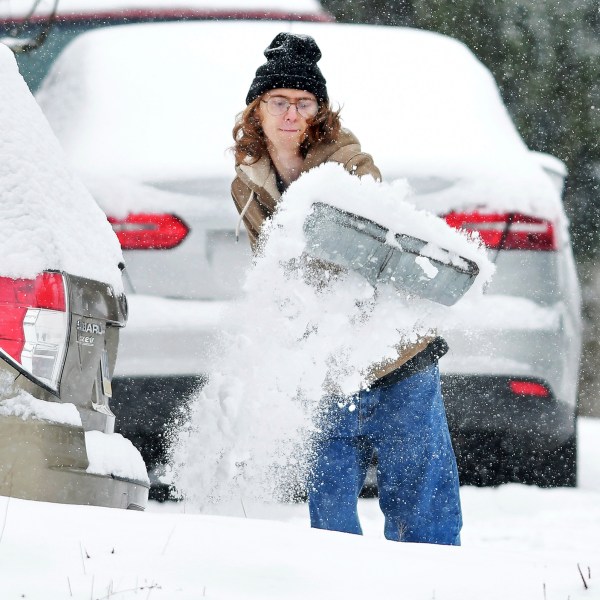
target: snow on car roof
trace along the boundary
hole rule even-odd
[[[408,175],[420,184],[426,181],[425,191],[417,190],[432,209],[441,211],[451,207],[480,205],[553,217],[561,212],[559,195],[518,134],[502,102],[492,75],[462,43],[445,36],[419,30],[376,26],[317,23],[227,22],[174,23],[133,25],[94,31],[81,36],[61,54],[38,94],[39,101],[76,168],[108,175],[126,175],[139,181],[192,179],[204,173],[214,176],[233,176],[233,156],[225,150],[232,145],[231,132],[236,114],[244,108],[244,100],[256,68],[264,61],[263,50],[281,29],[313,35],[323,51],[321,65],[334,105],[341,104],[343,121],[360,139],[365,151],[372,153],[386,180]]]
[[[122,290],[121,275],[117,265],[123,258],[117,239],[105,216],[84,186],[66,167],[66,159],[47,122],[18,71],[14,56],[8,48],[0,43],[0,174],[0,254],[2,258],[0,275],[15,278],[30,278],[47,269],[62,270],[75,275],[110,283],[118,292]]]
[[[287,0],[284,5],[280,0],[131,0],[60,0],[56,13],[63,16],[113,12],[194,10],[224,13],[257,12],[261,11],[270,12],[279,12],[303,14],[326,14],[321,7],[318,0]],[[0,17],[22,18],[28,15],[34,4],[33,0],[29,2],[22,0],[18,2],[0,2]],[[52,12],[54,5],[54,0],[41,0],[35,10],[35,15],[48,15]]]

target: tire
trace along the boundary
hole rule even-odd
[[[496,486],[507,482],[502,464],[505,460],[502,450],[501,439],[491,434],[471,433],[458,435],[453,441],[459,475],[460,484],[481,487]]]
[[[531,483],[545,488],[556,487],[576,487],[577,483],[577,435],[576,433],[563,444],[554,450],[542,452],[534,459],[533,467],[530,473],[530,480],[524,483]]]

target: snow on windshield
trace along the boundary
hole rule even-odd
[[[105,12],[136,10],[175,10],[180,9],[193,10],[234,11],[280,11],[284,8],[287,13],[323,13],[322,9],[318,0],[286,0],[284,7],[280,0],[133,0],[60,0],[58,7],[58,14],[62,15],[75,14],[88,14],[94,12]],[[38,2],[12,1],[0,3],[0,16],[15,17],[24,17],[30,12],[33,5],[37,4],[35,14],[40,15],[50,14],[55,4],[55,0],[42,0]]]
[[[396,346],[408,344],[436,330],[453,308],[410,297],[385,284],[376,289],[354,272],[340,274],[300,257],[306,244],[302,226],[314,202],[323,202],[376,221],[389,230],[419,237],[478,262],[480,274],[468,297],[481,297],[481,289],[494,270],[483,249],[474,241],[446,225],[444,221],[414,207],[405,200],[410,192],[406,185],[379,183],[368,177],[360,179],[347,173],[340,165],[326,164],[302,176],[286,193],[274,218],[266,226],[264,246],[245,282],[246,295],[224,313],[222,343],[208,368],[209,382],[192,404],[190,421],[175,437],[173,458],[176,486],[190,498],[203,502],[225,497],[237,490],[244,496],[276,496],[306,476],[315,421],[325,406],[319,401],[326,393],[347,396],[368,385],[370,367],[396,358]]]
[[[118,263],[123,260],[120,246],[105,216],[81,182],[67,169],[63,153],[47,122],[19,73],[12,52],[0,43],[0,175],[0,252],[2,259],[0,275],[16,278],[32,278],[45,269],[63,270],[71,274],[110,283],[118,293],[123,289]]]
[[[106,28],[79,36],[60,56],[37,97],[74,166],[83,171],[112,176],[121,175],[141,181],[194,179],[200,177],[233,178],[233,156],[225,150],[232,145],[231,133],[235,115],[244,108],[244,99],[257,67],[264,62],[263,50],[281,29],[313,35],[323,52],[321,66],[334,106],[341,105],[343,123],[360,138],[364,150],[372,154],[387,181],[407,176],[422,195],[422,203],[439,212],[455,206],[485,206],[489,210],[510,210],[551,217],[561,214],[559,195],[548,177],[522,141],[508,115],[491,74],[464,45],[448,37],[424,31],[401,28],[316,23],[230,22],[179,22]],[[361,40],[361,53],[351,53],[357,39]]]

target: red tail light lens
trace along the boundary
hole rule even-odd
[[[510,381],[510,389],[514,394],[521,395],[543,397],[550,397],[550,390],[542,384],[526,381]]]
[[[167,214],[157,214],[140,213],[136,214],[129,214],[124,220],[108,216],[108,220],[111,224],[120,242],[122,249],[127,250],[154,249],[172,249],[181,243],[189,233],[189,229],[185,223],[175,215]]]
[[[517,213],[492,213],[488,214],[476,212],[462,213],[453,212],[445,216],[446,222],[452,227],[478,233],[486,246],[493,249],[512,250],[532,250],[551,251],[557,249],[554,227],[551,221],[541,219]]]
[[[46,272],[39,275],[34,282],[35,298],[35,307],[66,312],[65,290],[63,279],[61,273],[54,273]]]
[[[60,273],[43,272],[34,279],[14,279],[0,276],[0,353],[5,353],[29,373],[48,385],[56,389],[66,348],[68,320],[66,310],[65,281]]]

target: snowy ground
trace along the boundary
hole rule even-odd
[[[462,548],[392,543],[382,539],[382,520],[375,500],[362,500],[360,508],[365,534],[361,537],[309,529],[306,505],[262,506],[241,502],[214,511],[238,516],[198,515],[189,503],[152,504],[146,513],[32,502],[0,497],[0,598],[40,600],[160,599],[325,598],[406,598],[412,600],[590,600],[600,598],[600,420],[581,419],[580,488],[547,490],[511,484],[497,489],[462,488],[465,523]]]

